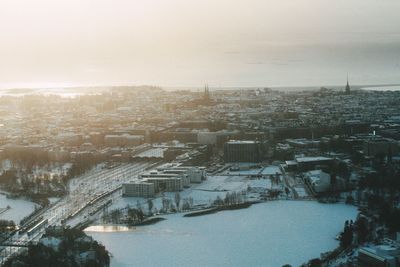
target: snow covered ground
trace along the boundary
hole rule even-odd
[[[300,185],[296,185],[294,188],[297,193],[299,198],[304,198],[309,196],[304,187],[305,186]]]
[[[247,180],[246,176],[225,176],[219,175],[221,176],[212,176],[208,177],[207,181],[204,181],[203,183],[196,187],[197,190],[212,191],[239,191],[246,190],[247,188],[245,180]]]
[[[141,266],[281,266],[287,263],[296,266],[327,251],[335,248],[338,244],[334,238],[342,228],[345,220],[355,219],[357,212],[355,207],[340,204],[330,205],[307,201],[273,201],[254,205],[248,209],[221,212],[216,214],[185,219],[182,214],[164,215],[168,220],[150,226],[140,227],[134,230],[125,229],[121,232],[108,228],[101,232],[101,227],[96,227],[96,231],[89,233],[102,242],[114,255],[111,266],[119,267],[136,265]],[[181,200],[192,198],[194,205],[210,205],[218,196],[224,198],[228,192],[251,191],[247,195],[248,199],[256,199],[269,188],[283,190],[286,183],[297,192],[299,198],[309,197],[303,185],[292,177],[283,177],[278,166],[270,166],[261,168],[235,172],[227,170],[219,174],[210,176],[200,184],[194,184],[180,192]],[[146,212],[148,207],[146,198],[121,197],[115,199],[109,209],[123,208],[127,206],[136,207],[138,202]],[[161,209],[163,196],[174,202],[175,193],[171,192],[152,199],[155,208],[153,212]]]
[[[185,189],[179,193],[182,200],[192,198],[194,205],[210,205],[218,196],[222,198],[229,192],[237,192],[246,191],[250,187],[252,191],[261,193],[268,189],[272,189],[271,180],[268,178],[251,178],[245,175],[224,175],[220,175],[208,176],[206,181],[199,184],[191,184],[190,188]],[[145,211],[147,207],[147,201],[145,198],[135,197],[124,197],[114,201],[109,210],[126,207],[128,205],[132,207],[136,207],[138,201]],[[159,210],[162,206],[162,196],[158,195],[156,198],[152,199],[155,208]],[[171,192],[164,193],[164,197],[169,199],[174,202],[175,193]]]
[[[121,232],[87,232],[106,247],[113,255],[111,266],[115,267],[136,266],[281,266],[288,263],[295,267],[312,258],[319,257],[321,253],[335,248],[339,244],[334,238],[343,227],[344,220],[355,219],[357,212],[355,207],[342,204],[324,204],[308,201],[273,201],[265,203],[257,204],[247,209],[220,212],[215,214],[197,217],[186,218],[179,214],[163,216],[168,219],[154,225],[139,227],[129,232],[125,230]]]
[[[0,214],[0,219],[7,220],[12,220],[17,224],[19,223],[21,219],[22,219],[33,212],[36,205],[35,203],[26,200],[20,199],[10,199],[5,196],[7,195],[0,194],[0,208],[5,208],[10,205],[10,209],[9,209],[4,212]]]
[[[184,199],[193,198],[193,206],[200,205],[209,205],[219,196],[224,199],[226,192],[215,192],[196,190],[192,189],[188,189],[180,192],[181,200],[181,204]],[[124,208],[128,206],[132,207],[136,207],[138,200],[142,207],[146,212],[147,208],[147,199],[139,197],[124,197],[116,200],[109,208],[109,210],[120,208]],[[158,210],[160,210],[162,206],[162,196],[152,199],[154,206]],[[169,199],[174,202],[175,193],[169,192],[164,193],[164,197]]]

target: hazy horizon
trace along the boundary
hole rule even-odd
[[[400,59],[400,17],[400,2],[396,0],[377,1],[373,0],[330,1],[326,0],[287,0],[215,1],[207,0],[203,1],[155,0],[146,1],[42,0],[37,1],[5,0],[0,3],[0,57],[0,88],[88,86],[106,86],[126,84],[138,85],[143,84],[158,85],[164,87],[198,87],[207,82],[212,87],[236,87],[319,86],[344,84],[348,73],[351,84],[386,84],[399,83]]]

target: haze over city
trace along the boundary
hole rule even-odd
[[[148,266],[185,267],[189,266],[232,267],[400,267],[400,0],[394,0],[17,0],[1,0],[0,5],[0,267],[113,267]]]
[[[398,75],[400,68],[400,2],[396,0],[379,1],[375,0],[330,1],[326,0],[252,0],[248,1],[210,0],[201,1],[159,0],[142,1],[106,0],[40,0],[36,1],[4,0],[0,3],[0,88],[31,87],[49,87],[91,85],[132,85],[149,84],[163,86],[200,86],[207,82],[214,87],[251,86],[304,86],[343,85],[348,73],[353,84],[386,84],[399,82]]]

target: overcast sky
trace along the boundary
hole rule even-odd
[[[311,85],[303,83],[318,83],[318,79],[303,80],[304,73],[298,69],[318,70],[331,84],[343,73],[354,71],[357,81],[362,83],[362,77],[374,77],[374,68],[359,69],[363,66],[372,64],[377,67],[377,73],[399,68],[400,54],[400,0],[193,0],[0,0],[0,87],[12,87],[29,85],[126,84],[152,84],[170,86],[197,86],[207,82],[217,86],[294,85]],[[355,62],[359,58],[362,64],[353,71],[349,60]],[[285,76],[292,77],[290,81],[283,80]],[[332,67],[326,61],[332,61]]]

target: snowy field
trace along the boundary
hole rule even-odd
[[[8,207],[6,206],[10,206],[10,209],[0,214],[0,219],[7,220],[12,220],[17,224],[19,223],[21,219],[30,214],[34,211],[35,205],[35,203],[26,200],[20,199],[12,199],[6,198],[6,196],[2,194],[0,194],[0,208],[2,209]]]
[[[268,178],[251,178],[245,175],[217,175],[213,176],[209,176],[206,181],[199,184],[191,184],[189,188],[185,189],[179,193],[182,200],[192,198],[194,206],[205,205],[210,205],[218,196],[222,198],[229,192],[237,192],[244,191],[251,187],[252,191],[257,192],[263,192],[267,189],[272,189],[271,180]],[[122,197],[113,202],[113,203],[109,208],[109,210],[120,208],[124,208],[127,206],[136,207],[138,201],[145,211],[147,207],[147,201],[145,198],[137,197]],[[162,196],[152,199],[155,208],[159,210],[162,206]],[[175,193],[165,192],[164,196],[174,202]]]
[[[249,180],[244,176],[225,176],[219,175],[221,176],[212,176],[208,177],[207,181],[205,181],[201,184],[197,186],[196,187],[197,190],[212,191],[240,191],[245,190],[247,189],[246,180]]]
[[[355,207],[342,204],[322,204],[310,201],[274,201],[255,205],[247,209],[220,212],[215,214],[197,217],[186,218],[179,214],[163,216],[168,219],[154,225],[140,227],[127,232],[87,232],[106,247],[113,254],[111,266],[116,267],[139,266],[281,266],[286,263],[296,266],[312,258],[319,257],[321,253],[335,248],[339,244],[334,238],[343,227],[344,221],[350,219],[355,219],[357,212]]]

